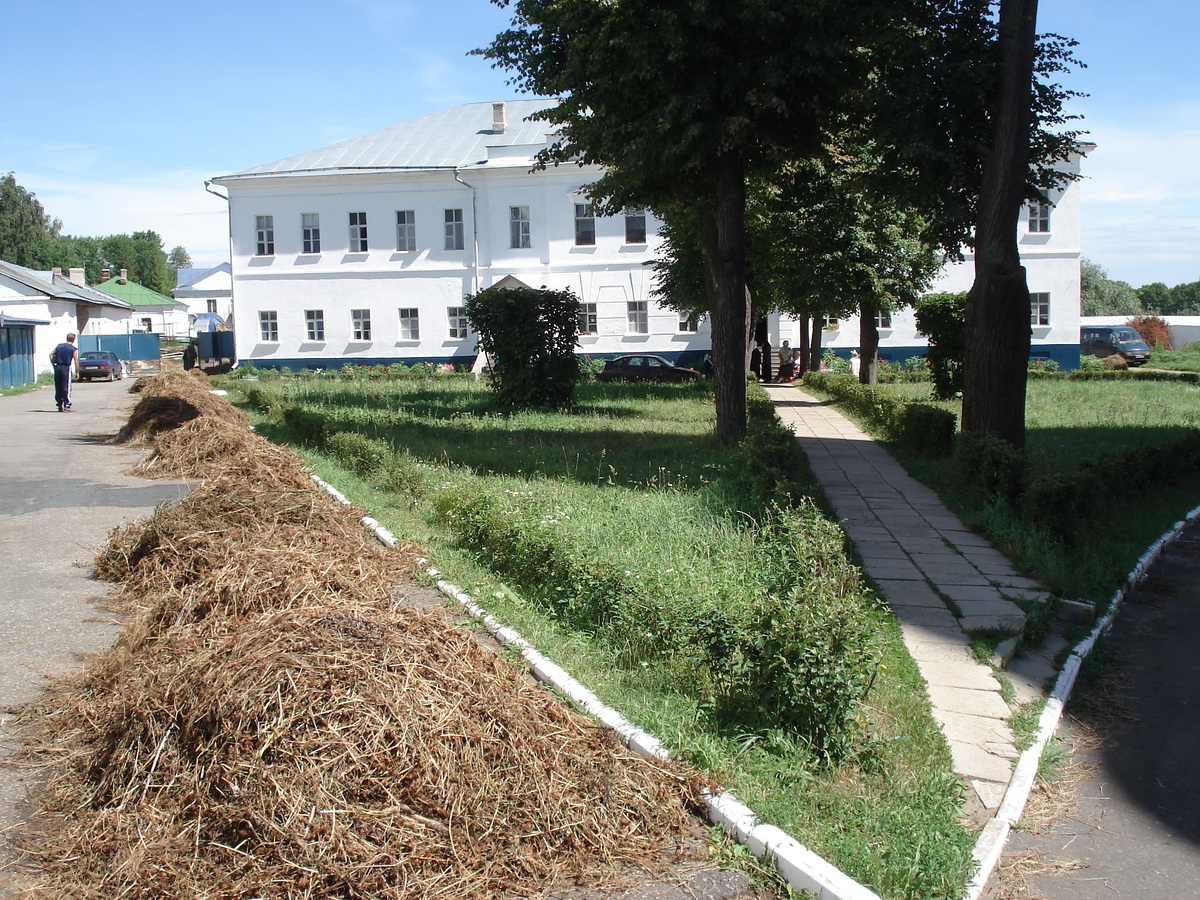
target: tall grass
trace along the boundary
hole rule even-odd
[[[894,621],[865,595],[842,551],[844,537],[797,497],[760,495],[764,468],[713,438],[712,398],[703,386],[582,385],[571,412],[497,414],[488,393],[469,381],[347,383],[309,378],[255,384],[265,409],[299,406],[323,415],[336,436],[323,448],[297,446],[315,468],[392,529],[426,543],[437,566],[639,724],[703,765],[765,816],[888,898],[958,896],[969,874],[972,837],[957,820],[962,798],[950,760]],[[830,704],[870,684],[870,692],[848,712],[846,741],[830,745],[803,705],[775,724],[763,716],[772,690],[786,698],[803,695],[807,680],[787,659],[829,674],[830,691],[812,702]],[[775,460],[790,491],[811,480],[795,458]],[[258,422],[259,430],[280,440],[299,440],[273,415]],[[806,638],[829,634],[852,642],[851,653],[805,643]],[[872,648],[865,656],[853,648],[861,638]],[[390,458],[381,468],[376,455],[382,446]],[[795,454],[793,441],[785,440],[782,455]]]

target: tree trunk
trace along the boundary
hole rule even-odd
[[[811,328],[810,355],[810,371],[818,372],[821,368],[822,358],[822,337],[824,324],[823,317],[818,315],[813,317]]]
[[[805,372],[810,371],[810,321],[809,317],[803,317],[798,320],[797,325],[800,337],[800,356],[798,370],[798,376],[802,376]]]
[[[746,286],[744,230],[746,201],[744,166],[739,156],[728,154],[721,156],[714,214],[704,216],[706,279],[710,302],[714,371],[713,381],[715,400],[717,437],[726,442],[739,442],[746,434],[746,400],[747,358],[750,308]]]
[[[874,385],[878,383],[877,361],[879,336],[876,321],[876,309],[873,303],[865,300],[860,303],[860,360],[859,383],[867,385]]]
[[[1030,337],[1030,297],[1018,250],[1017,224],[1024,201],[1030,148],[1031,96],[1036,30],[1037,0],[1001,0],[999,30],[1002,68],[992,144],[984,166],[976,228],[976,277],[968,299],[965,336],[962,430],[994,434],[1020,450],[1025,439],[1025,397]]]

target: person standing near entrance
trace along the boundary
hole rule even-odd
[[[50,359],[53,367],[55,387],[55,401],[59,412],[71,411],[71,388],[72,370],[78,371],[78,351],[74,344],[77,336],[73,333],[69,333],[64,342],[57,345],[50,355]]]

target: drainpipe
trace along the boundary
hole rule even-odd
[[[476,188],[462,179],[459,173],[459,169],[455,166],[454,173],[454,180],[472,191],[472,238],[473,248],[472,271],[472,294],[479,292],[479,276],[477,210],[477,201]]]
[[[231,214],[228,210],[228,206],[230,199],[229,195],[222,195],[212,189],[212,181],[206,180],[204,185],[207,192],[225,201],[227,206],[228,239],[229,245],[229,259],[231,266],[230,311],[229,319],[235,326],[235,341],[234,356],[241,358],[237,347],[235,307],[236,280],[233,276],[233,268],[232,263],[233,257],[232,220]],[[193,336],[192,324],[189,321],[188,336],[190,340]]]

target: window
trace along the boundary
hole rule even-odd
[[[319,213],[302,213],[302,253],[309,254],[321,253],[319,218]]]
[[[892,329],[892,323],[891,312],[880,310],[875,312],[875,323],[877,329]]]
[[[527,249],[531,247],[529,206],[512,206],[510,210],[510,247],[514,249]]]
[[[371,341],[371,317],[369,309],[353,309],[351,312],[353,341]]]
[[[268,342],[277,343],[279,339],[278,330],[278,320],[276,311],[259,311],[260,337],[263,342]]]
[[[274,256],[274,241],[273,216],[269,215],[256,216],[256,256]]]
[[[695,333],[698,329],[698,325],[700,317],[698,313],[692,312],[684,312],[680,311],[678,321],[678,333]]]
[[[208,313],[217,314],[217,300],[214,298],[207,298],[205,302],[206,304],[206,310]]]
[[[307,340],[317,342],[324,342],[325,336],[323,310],[305,310]]]
[[[591,246],[595,244],[595,221],[592,204],[575,204],[575,246]]]
[[[839,330],[840,327],[839,320],[835,317],[824,316],[826,317],[822,317],[822,327],[826,330]]]
[[[400,336],[400,340],[405,340],[414,341],[419,340],[419,321],[418,310],[414,308],[399,310]]]
[[[578,330],[581,335],[593,335],[598,332],[597,309],[597,303],[580,303],[578,307]]]
[[[367,213],[363,212],[350,212],[349,217],[349,253],[363,253],[368,251]]]
[[[397,210],[396,217],[397,243],[396,248],[398,252],[415,252],[417,248],[416,239],[415,212],[411,210]]]
[[[646,219],[644,210],[630,208],[625,210],[625,244],[646,244]]]
[[[1050,294],[1045,292],[1035,293],[1030,292],[1030,322],[1031,326],[1048,326],[1050,315]]]
[[[1050,232],[1050,217],[1052,206],[1049,204],[1033,203],[1029,205],[1028,214],[1028,231],[1032,233],[1046,233]]]
[[[449,338],[454,339],[464,339],[468,337],[468,322],[464,307],[448,307]]]
[[[463,209],[445,209],[445,250],[464,250]]]
[[[627,301],[628,334],[649,334],[648,319],[648,307],[646,301]]]

